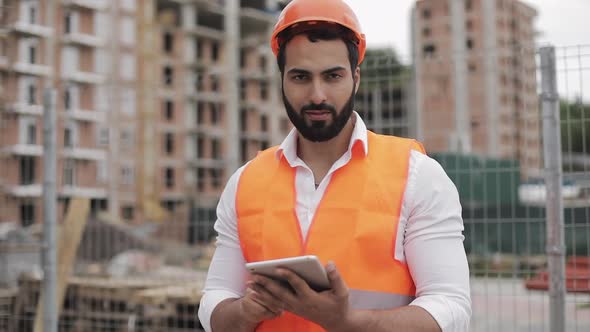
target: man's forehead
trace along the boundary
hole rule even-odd
[[[295,67],[307,70],[325,70],[331,68],[340,66],[345,68],[350,67],[348,55],[348,50],[345,43],[341,39],[325,40],[318,39],[313,42],[309,40],[308,35],[297,35],[290,40],[286,46],[286,70]]]

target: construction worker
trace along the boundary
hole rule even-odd
[[[288,116],[295,127],[280,145],[264,151],[236,172],[229,180],[219,202],[215,227],[218,237],[199,310],[199,317],[206,331],[373,331],[468,331],[471,312],[468,267],[463,243],[461,210],[457,190],[438,163],[424,154],[422,146],[414,140],[378,135],[370,132],[354,109],[354,99],[361,77],[359,66],[365,55],[366,42],[355,14],[343,0],[293,0],[282,11],[271,39],[271,47],[276,56],[282,79],[283,100]],[[277,270],[289,282],[290,287],[260,275],[249,275],[244,263],[309,254],[318,256],[326,268],[332,289],[321,292],[313,291],[298,275],[286,269]]]

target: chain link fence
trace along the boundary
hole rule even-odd
[[[552,331],[552,320],[564,312],[561,323],[567,331],[589,331],[590,325],[590,46],[555,47],[555,68],[542,68],[539,49],[520,46],[509,50],[499,49],[492,53],[496,66],[490,66],[484,51],[467,57],[467,101],[470,144],[455,144],[465,133],[455,133],[453,100],[459,96],[453,88],[451,59],[431,57],[412,66],[405,65],[392,50],[371,50],[362,68],[361,84],[356,99],[356,107],[370,129],[380,133],[418,138],[425,142],[428,153],[441,163],[459,190],[465,226],[465,245],[470,265],[473,308],[472,331]],[[202,222],[189,225],[188,235],[185,221],[155,230],[153,225],[120,224],[98,215],[86,221],[67,285],[64,289],[59,325],[59,331],[194,331],[200,327],[196,314],[202,286],[212,249],[208,244],[213,237],[214,210],[195,211],[196,219]],[[39,312],[42,274],[39,260],[41,227],[27,224],[24,229],[3,229],[0,233],[0,275],[3,279],[0,291],[0,331],[32,331]],[[543,100],[543,75],[549,75],[552,69],[557,75],[558,108],[561,150],[544,151]],[[550,222],[556,222],[563,236],[563,250],[553,254],[563,265],[563,277],[556,287],[565,291],[562,305],[555,306],[550,294],[548,227]],[[546,179],[547,153],[561,155],[562,168],[560,189],[552,188]],[[550,221],[546,208],[549,197],[558,191],[563,204],[563,221]],[[174,239],[159,234],[175,234]],[[491,91],[489,81],[497,84]],[[490,115],[495,106],[499,112]],[[22,210],[26,220],[28,210]]]

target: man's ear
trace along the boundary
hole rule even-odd
[[[355,84],[355,94],[357,93],[360,85],[360,76],[361,78],[360,66],[357,66],[353,75]]]

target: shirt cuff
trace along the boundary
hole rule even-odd
[[[214,310],[219,303],[227,299],[232,298],[241,298],[240,295],[230,291],[222,290],[205,291],[201,299],[199,308],[198,313],[198,317],[202,326],[207,332],[211,332],[211,317]]]
[[[472,315],[464,310],[466,310],[465,306],[450,300],[445,296],[435,295],[425,295],[415,299],[410,305],[419,306],[428,312],[436,321],[443,332],[469,332],[470,317]]]

